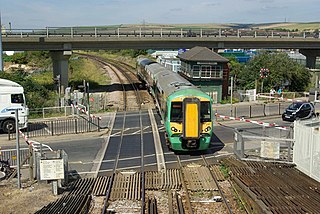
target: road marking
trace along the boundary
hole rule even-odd
[[[109,136],[114,137],[116,135],[122,134],[121,133],[121,131],[117,132]],[[127,128],[122,131],[124,132],[130,130],[132,128]]]
[[[161,142],[157,126],[153,112],[151,109],[148,109],[150,119],[153,133],[155,147],[157,163],[158,167],[158,171],[161,171],[163,168],[164,170],[166,169],[164,156],[163,151],[161,146]]]
[[[97,167],[95,171],[95,178],[96,177],[98,176],[99,170],[100,168],[105,154],[109,143],[110,137],[110,135],[109,135],[104,139],[105,145],[102,149],[102,150],[99,151],[97,157],[98,158],[100,154],[100,160],[96,167]],[[111,124],[110,129],[110,133],[112,132],[113,124],[114,126],[115,118],[116,114],[114,113]],[[95,170],[93,170],[96,164],[94,164],[92,168],[92,172],[93,171]]]
[[[131,134],[131,135],[138,134],[142,131],[140,130],[137,131],[132,133]],[[151,127],[149,126],[145,126],[147,127],[143,128],[143,131]]]
[[[134,156],[136,157],[124,158],[119,159],[119,161],[132,160],[141,158],[141,156]],[[102,160],[103,163],[106,163],[115,161],[115,159],[110,159],[112,160]],[[144,158],[152,157],[156,155],[155,154],[151,154],[149,155],[145,155]]]

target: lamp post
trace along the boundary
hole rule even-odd
[[[59,108],[61,105],[61,77],[62,76],[58,75],[54,78],[53,79],[55,83],[56,85],[57,83],[58,94],[59,98],[58,102]]]
[[[231,99],[230,97],[231,101],[231,108],[230,113],[231,111],[231,115],[232,117],[233,103],[233,76],[231,76]]]
[[[0,14],[0,71],[4,71],[3,66],[3,56],[2,41],[2,31],[1,16],[1,11]]]

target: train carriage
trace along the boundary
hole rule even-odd
[[[211,106],[213,102],[211,97],[202,91],[178,74],[169,70],[149,59],[138,59],[137,71],[140,79],[144,80],[155,98],[158,107],[166,129],[166,138],[168,146],[174,150],[184,151],[197,150],[205,150],[209,146],[212,134],[213,118]]]

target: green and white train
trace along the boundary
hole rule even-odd
[[[213,126],[213,122],[212,105],[213,101],[211,97],[199,89],[177,73],[171,71],[159,64],[147,58],[137,60],[137,73],[139,77],[146,85],[155,99],[166,129],[166,141],[169,148],[178,151],[187,151],[206,150],[209,146],[211,141]]]

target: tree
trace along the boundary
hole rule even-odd
[[[239,71],[238,78],[247,81],[239,81],[239,83],[243,89],[251,89],[255,87],[255,81],[259,82],[258,83],[258,88],[262,83],[263,80],[264,87],[263,90],[268,92],[272,87],[278,88],[283,87],[290,91],[302,91],[306,90],[310,82],[311,75],[305,67],[290,59],[286,53],[262,52],[264,53],[259,54],[252,59],[245,65],[243,69]],[[266,68],[269,70],[269,74],[267,78],[261,79],[260,76],[260,72],[261,68]]]

